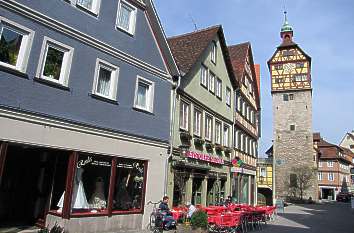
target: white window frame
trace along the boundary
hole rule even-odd
[[[180,128],[184,130],[189,131],[189,122],[190,108],[190,104],[182,100],[180,102]],[[184,126],[184,119],[186,119],[186,126]],[[185,106],[187,107],[185,111],[184,105]],[[181,115],[181,110],[182,112],[182,118]]]
[[[327,161],[327,167],[333,167],[333,161]]]
[[[211,93],[215,93],[215,86],[216,76],[213,72],[209,72],[209,90]]]
[[[90,9],[79,3],[80,0],[76,0],[76,6],[77,6],[82,9],[84,9],[84,10],[92,13],[96,15],[98,15],[99,9],[100,9],[101,1],[102,0],[92,0],[92,8]]]
[[[231,127],[229,125],[225,124],[224,123],[223,130],[223,146],[228,147],[230,147],[230,131]],[[227,129],[226,131],[224,130]]]
[[[153,112],[154,98],[154,91],[155,83],[152,81],[142,77],[138,75],[136,81],[135,95],[134,102],[134,106],[135,108],[150,112],[152,113]],[[143,83],[144,85],[148,85],[149,87],[147,94],[146,100],[147,102],[147,107],[145,108],[142,106],[137,105],[138,89],[139,83]]]
[[[118,4],[117,15],[116,23],[116,27],[126,32],[131,35],[134,35],[135,33],[137,14],[137,8],[131,4],[124,0],[119,0]],[[132,14],[130,15],[129,24],[129,30],[127,30],[119,24],[120,19],[121,9],[123,4],[132,9]]]
[[[267,176],[266,172],[266,168],[264,167],[260,167],[260,177],[262,177],[266,178]]]
[[[220,78],[216,78],[216,96],[221,99],[222,99],[222,80]]]
[[[199,137],[201,137],[202,131],[202,111],[198,110],[200,109],[194,108],[194,112],[193,117],[194,115],[193,126],[193,134]]]
[[[216,64],[217,58],[217,45],[216,41],[214,41],[212,42],[211,55],[210,53],[211,58],[210,58],[212,63]]]
[[[322,167],[322,162],[320,161],[319,160],[318,167]]]
[[[74,48],[55,40],[45,36],[43,41],[40,55],[39,62],[36,73],[37,77],[48,81],[62,85],[67,87],[72,63],[72,59],[74,51]],[[51,47],[60,51],[64,52],[63,62],[62,65],[59,80],[54,79],[50,77],[43,75],[44,69],[45,64],[47,56],[47,52],[49,47]]]
[[[212,141],[213,129],[213,117],[209,114],[205,114],[205,139],[211,141]],[[210,120],[209,122],[208,124],[208,120]]]
[[[231,107],[231,89],[228,87],[226,87],[226,93],[225,91],[226,98],[225,96],[226,105],[230,107]]]
[[[328,181],[334,181],[334,173],[330,172],[328,174]]]
[[[119,67],[116,66],[112,64],[101,59],[97,58],[96,63],[95,73],[94,82],[93,86],[92,93],[93,94],[106,98],[113,99],[111,100],[116,100],[117,98],[117,90],[119,71]],[[106,96],[98,92],[97,89],[98,84],[99,74],[101,68],[103,68],[111,72],[110,88],[109,95],[110,96]]]
[[[10,30],[22,35],[22,39],[17,60],[15,66],[4,62],[0,62],[0,65],[5,67],[25,73],[27,69],[28,60],[29,58],[33,40],[35,32],[34,31],[15,22],[7,19],[1,16],[0,17],[0,30],[1,28],[0,35],[0,39],[2,34],[4,27]]]
[[[201,79],[200,81],[201,85],[207,88],[208,88],[208,68],[203,64],[202,63],[200,71],[201,73]]]
[[[215,120],[215,143],[221,145],[222,143],[222,123],[221,121]],[[217,127],[218,126],[220,127]]]
[[[322,172],[318,172],[318,180],[321,181],[323,180],[323,173]]]

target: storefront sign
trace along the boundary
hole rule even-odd
[[[243,168],[236,167],[232,167],[231,170],[231,172],[235,173],[239,173],[252,175],[256,175],[256,171],[251,170]]]
[[[224,160],[220,158],[215,157],[205,154],[203,154],[191,151],[187,151],[186,153],[186,157],[195,159],[212,163],[219,164],[224,164]]]

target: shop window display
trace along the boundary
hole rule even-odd
[[[144,162],[140,161],[130,160],[126,159],[119,159],[117,162],[117,169],[115,186],[113,200],[113,211],[134,211],[141,210],[142,208],[144,182],[145,166]]]
[[[107,157],[96,156],[86,155],[80,155],[78,159],[77,166],[74,178],[71,205],[71,209],[73,214],[80,213],[96,213],[105,212],[107,209],[107,204],[109,185],[111,170],[111,158]],[[65,191],[61,197],[57,205],[61,208],[57,211],[60,212],[63,207],[64,197]]]

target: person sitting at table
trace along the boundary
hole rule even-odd
[[[187,201],[186,206],[188,209],[187,214],[186,218],[187,216],[187,219],[190,219],[195,211],[197,210],[195,206],[189,202],[188,203]]]
[[[169,197],[168,196],[164,196],[159,206],[159,209],[164,216],[163,218],[164,224],[164,229],[167,230],[171,229],[176,227],[176,222],[173,217],[171,212],[168,206]]]
[[[231,203],[232,205],[232,197],[230,196],[228,196],[224,203],[224,204],[227,208]]]

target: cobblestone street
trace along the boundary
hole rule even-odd
[[[354,233],[354,214],[349,203],[329,203],[327,204],[299,206],[290,206],[286,207],[284,213],[280,213],[277,219],[269,224],[261,231],[264,233],[300,233],[304,232],[323,233]]]

